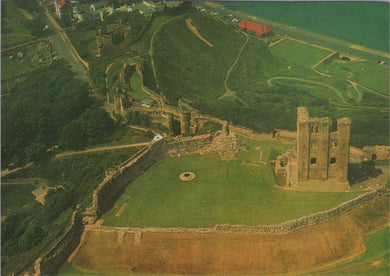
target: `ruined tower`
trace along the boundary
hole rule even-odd
[[[189,111],[182,111],[181,114],[180,122],[181,132],[182,136],[187,136],[192,134],[191,131],[191,112]]]
[[[350,130],[351,120],[348,118],[337,119],[337,132],[329,132],[332,125],[331,119],[327,117],[321,118],[310,118],[308,111],[305,107],[298,107],[297,116],[297,141],[296,145],[297,155],[296,166],[297,164],[296,181],[292,179],[291,183],[303,189],[316,190],[332,190],[332,186],[336,190],[344,190],[349,188],[347,177],[348,173]]]

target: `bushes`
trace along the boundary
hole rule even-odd
[[[87,86],[78,80],[74,80],[74,74],[66,64],[62,61],[55,61],[50,66],[41,68],[27,76],[26,80],[21,83],[8,95],[2,97],[2,131],[1,135],[2,141],[2,158],[3,164],[7,164],[13,159],[23,162],[36,161],[43,151],[44,147],[50,148],[56,144],[60,137],[62,127],[69,122],[79,117],[90,104]]]
[[[110,117],[108,113],[103,109],[94,107],[86,110],[83,114],[81,114],[80,118],[69,123],[62,128],[62,133],[60,142],[60,146],[66,149],[70,149],[79,150],[83,148],[87,145],[91,145],[96,144],[104,140],[104,138],[110,134],[111,130],[115,127],[114,122]]]
[[[142,114],[136,111],[137,112],[127,112],[125,116],[126,116],[126,119],[129,124],[139,125],[150,126],[151,124],[151,118],[146,114]]]

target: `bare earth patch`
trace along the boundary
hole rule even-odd
[[[117,213],[114,215],[117,217],[119,217],[123,211],[124,209],[127,205],[127,203],[124,203]]]
[[[205,233],[167,233],[161,232],[123,233],[102,231],[98,228],[88,230],[84,242],[75,253],[71,265],[85,269],[105,274],[124,274],[128,275],[129,271],[141,273],[174,274],[186,274],[195,275],[208,274],[229,275],[233,274],[252,275],[263,275],[279,273],[292,273],[312,270],[364,252],[363,236],[372,228],[366,226],[386,223],[389,212],[385,207],[388,203],[388,199],[381,199],[352,211],[331,221],[283,235],[259,234]],[[366,216],[372,209],[384,209],[376,218]],[[119,234],[123,235],[122,242],[118,243]]]
[[[213,47],[213,45],[202,36],[198,31],[196,27],[192,24],[193,22],[191,18],[189,18],[185,20],[187,25],[187,26],[192,33],[193,33],[206,44],[210,47]]]

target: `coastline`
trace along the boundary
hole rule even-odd
[[[253,16],[241,11],[231,10],[216,2],[197,2],[197,5],[201,6],[209,10],[220,13],[231,14],[236,18],[240,20],[243,20],[247,19],[257,23],[268,25],[277,33],[288,36],[314,44],[320,45],[340,52],[347,55],[354,56],[376,62],[380,60],[390,59],[389,53],[359,45],[324,35],[304,30],[300,28],[290,26],[259,17]]]

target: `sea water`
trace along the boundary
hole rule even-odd
[[[360,45],[388,52],[389,50],[389,3],[383,2],[218,2],[229,9],[236,10],[261,18],[325,35]]]

